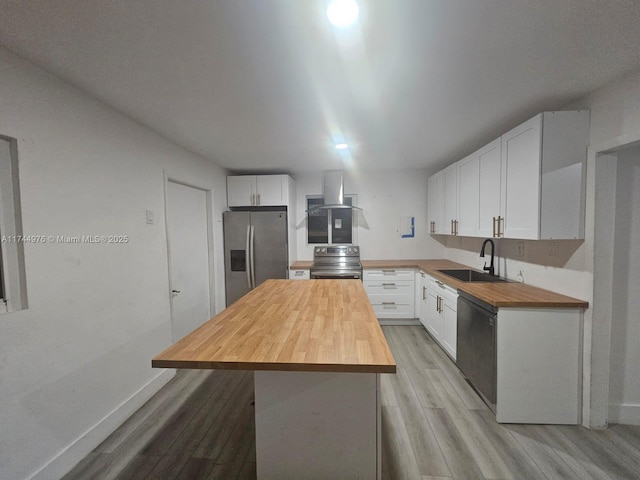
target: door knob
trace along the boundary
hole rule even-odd
[[[170,291],[174,294],[178,294],[181,293],[180,290],[172,289],[172,291]]]

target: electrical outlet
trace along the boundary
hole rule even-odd
[[[522,241],[518,241],[517,244],[516,256],[520,258],[523,258],[525,255],[525,243]]]
[[[551,256],[558,256],[559,252],[559,246],[558,242],[553,241],[549,241],[551,242],[548,242],[548,255]]]

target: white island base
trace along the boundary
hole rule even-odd
[[[316,479],[321,480],[343,478],[368,480],[381,478],[379,377],[378,373],[287,372],[283,371],[255,371],[255,407],[257,479],[262,480],[281,479]]]

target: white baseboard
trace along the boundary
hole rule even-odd
[[[41,480],[60,479],[102,442],[175,376],[175,369],[164,369],[157,375],[92,427],[63,449],[43,466],[29,477],[29,480]]]
[[[419,319],[378,319],[380,325],[388,326],[392,325],[396,325],[411,326],[421,325]]]
[[[617,405],[609,405],[608,418],[608,423],[613,424],[640,425],[640,405],[636,404],[621,404]]]

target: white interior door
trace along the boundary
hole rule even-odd
[[[167,225],[169,252],[172,328],[173,341],[177,341],[211,318],[211,302],[213,291],[210,278],[209,231],[207,200],[207,191],[189,186],[169,180],[167,184]]]

